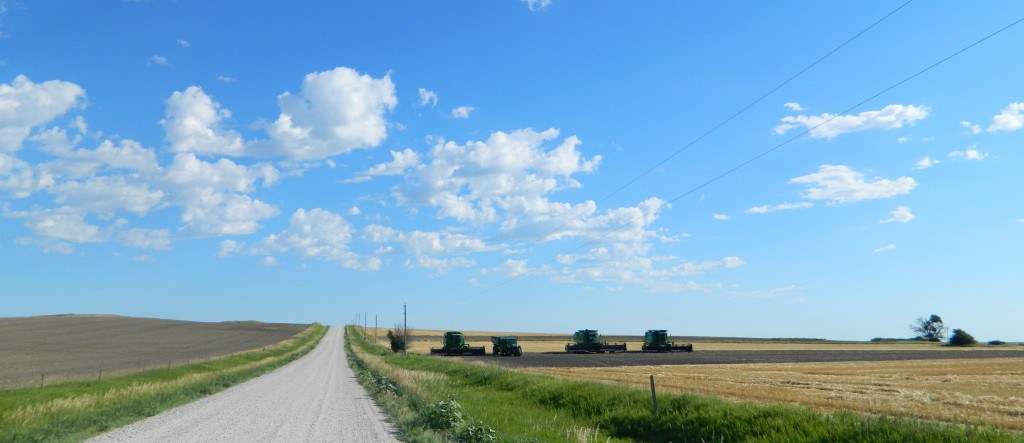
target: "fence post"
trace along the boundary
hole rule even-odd
[[[654,378],[653,373],[650,377],[650,384],[652,396],[653,411],[656,416],[658,413],[658,407],[656,395]]]
[[[45,373],[41,373],[40,378],[40,387],[41,389],[44,385]]]

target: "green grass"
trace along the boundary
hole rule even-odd
[[[276,345],[175,368],[152,370],[99,380],[62,383],[38,388],[23,388],[0,391],[0,442],[43,441],[80,441],[103,432],[158,413],[165,410],[209,395],[282,366],[309,352],[326,333],[327,328],[317,323],[290,339]]]
[[[372,345],[357,327],[347,329],[348,342],[361,350],[363,372],[373,372],[371,385],[394,385],[382,393],[389,403],[408,403],[403,413],[408,417],[395,422],[412,436],[416,434],[415,426],[422,423],[410,417],[424,410],[424,405],[450,398],[461,404],[463,414],[496,430],[499,441],[607,441],[741,442],[1024,442],[1021,434],[986,427],[930,422],[904,418],[870,416],[844,411],[824,413],[801,407],[730,402],[696,395],[658,395],[659,414],[653,414],[650,391],[595,382],[575,381],[522,373],[486,365],[466,363],[458,360],[414,355],[393,355],[382,347]],[[383,390],[370,388],[380,398]],[[438,441],[413,439],[408,441]]]

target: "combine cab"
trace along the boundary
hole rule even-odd
[[[575,353],[601,353],[608,352],[613,353],[617,351],[626,351],[626,343],[616,344],[611,344],[602,341],[599,333],[595,330],[584,329],[576,331],[573,336],[573,343],[566,344],[565,348],[566,352]]]
[[[443,347],[439,348],[430,348],[430,355],[440,354],[445,356],[462,355],[485,355],[486,351],[484,346],[476,347],[467,346],[465,342],[465,337],[462,332],[454,331],[445,332],[442,342]]]
[[[519,347],[517,337],[511,336],[492,336],[491,341],[493,345],[493,355],[498,356],[522,356],[522,351],[520,345]]]
[[[675,345],[674,342],[669,340],[669,336],[666,330],[648,330],[645,334],[642,349],[643,352],[670,352],[674,351],[693,352],[692,344],[679,345]]]

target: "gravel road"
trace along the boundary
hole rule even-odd
[[[88,440],[92,442],[392,442],[397,442],[395,430],[384,421],[384,416],[358,383],[346,361],[341,328],[332,327],[317,348],[302,358],[273,372],[233,387],[214,395],[160,414]]]

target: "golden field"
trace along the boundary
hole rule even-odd
[[[921,360],[874,362],[791,363],[710,365],[675,365],[589,368],[528,368],[521,371],[575,379],[584,379],[635,386],[639,389],[649,389],[649,376],[654,374],[658,392],[691,393],[733,400],[801,405],[823,410],[846,409],[865,413],[893,415],[962,423],[979,423],[1017,430],[1024,430],[1024,358],[992,359]]]

